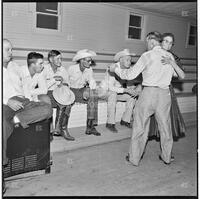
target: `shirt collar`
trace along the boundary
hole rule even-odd
[[[161,49],[161,46],[155,46],[153,49],[153,50],[160,49]]]

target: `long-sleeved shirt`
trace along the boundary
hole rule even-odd
[[[24,91],[23,91],[21,79],[19,75],[19,68],[18,64],[12,61],[8,64],[7,68],[3,67],[3,104],[7,105],[8,100],[12,97],[15,96],[24,96]]]
[[[93,76],[93,72],[92,68],[84,68],[86,69],[82,72],[80,69],[79,64],[75,64],[77,65],[72,65],[68,68],[67,72],[69,79],[69,86],[73,88],[82,88],[88,83],[90,88],[93,89],[97,88],[96,87],[96,82]]]
[[[45,63],[44,68],[42,72],[47,84],[48,90],[53,90],[57,87],[60,82],[56,81],[54,77],[55,76],[61,76],[63,79],[63,83],[65,83],[69,84],[68,75],[66,69],[62,66],[58,67],[56,72],[54,74],[54,72],[50,64],[46,64]]]
[[[43,75],[42,76],[42,72],[40,73],[36,73],[31,77],[29,70],[27,65],[20,67],[20,71],[22,83],[22,85],[24,92],[25,97],[31,100],[32,101],[38,101],[38,95],[45,94],[47,94],[47,85]]]
[[[151,50],[147,52],[143,53],[134,66],[129,69],[125,69],[117,68],[115,69],[115,73],[121,77],[119,78],[131,80],[135,78],[141,73],[142,73],[143,79],[142,85],[147,86],[157,86],[164,89],[168,88],[171,82],[172,76],[177,76],[176,72],[170,64],[162,64],[161,59],[162,61],[162,56],[167,57],[165,56],[169,56],[173,61],[174,59],[172,55],[172,54],[163,49],[159,46],[156,46]]]
[[[108,89],[111,91],[118,93],[124,93],[124,88],[123,88],[121,83],[120,82],[116,80],[115,76],[111,75],[109,75],[109,72],[106,77],[108,78]],[[120,68],[120,66],[119,62],[115,64],[118,66],[116,67]]]

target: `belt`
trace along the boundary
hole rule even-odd
[[[159,88],[161,87],[155,86],[149,86],[143,85],[143,87],[150,87]]]

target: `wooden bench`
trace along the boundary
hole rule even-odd
[[[192,88],[197,82],[197,66],[196,59],[192,58],[181,58],[181,61],[185,69],[186,75],[185,79],[181,81],[179,80],[173,80],[172,83],[174,87],[181,112],[185,114],[188,113],[189,116],[191,112],[196,113],[196,96],[192,92]],[[95,78],[97,82],[100,82],[104,77],[106,69],[109,64],[113,63],[113,58],[116,53],[111,53],[97,52],[97,57],[95,57],[96,65],[93,69]],[[86,125],[86,104],[75,104],[72,108],[71,116],[69,120],[69,128],[77,127]],[[14,48],[14,58],[18,63],[22,65],[26,64],[26,55],[31,51],[35,51],[41,53],[46,57],[50,49],[42,49],[20,48]],[[67,67],[73,64],[72,59],[76,52],[76,51],[65,50],[61,50],[62,55],[63,59],[63,66]],[[102,124],[106,122],[107,114],[107,109],[106,102],[100,101],[99,104],[99,111],[98,116],[99,120],[99,124]],[[116,122],[120,121],[121,115],[124,109],[124,103],[117,103]],[[139,57],[139,54],[134,59],[135,63]]]

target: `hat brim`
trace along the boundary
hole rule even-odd
[[[75,96],[73,92],[69,89],[70,96],[65,97],[63,98],[62,96],[62,98],[57,95],[57,91],[55,88],[52,93],[53,96],[56,101],[57,102],[62,105],[68,105],[72,104],[75,100]]]
[[[89,57],[93,57],[96,56],[96,53],[92,51],[89,51],[89,54],[88,52],[78,53],[73,57],[72,61],[77,61],[81,59]]]
[[[136,54],[134,53],[129,53],[125,54],[120,52],[121,53],[117,53],[114,57],[114,61],[116,62],[119,61],[120,58],[126,56],[136,56]]]

